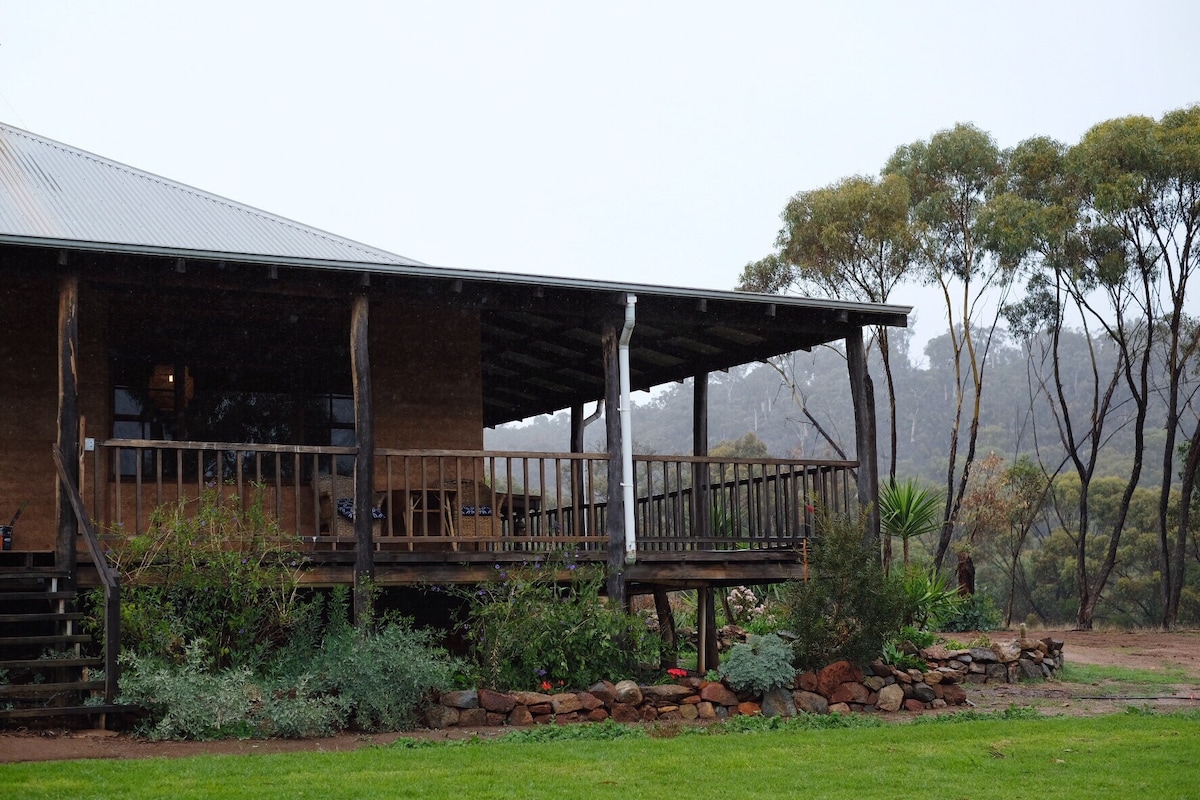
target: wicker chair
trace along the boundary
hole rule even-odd
[[[501,521],[492,489],[484,483],[464,478],[444,481],[441,488],[456,492],[455,507],[448,516],[449,532],[451,536],[470,537],[499,537],[501,532]],[[463,550],[488,550],[486,542],[463,542]]]
[[[331,536],[340,537],[353,537],[355,534],[353,521],[337,511],[338,500],[354,500],[355,482],[353,476],[325,475],[316,479],[319,503],[319,526]],[[372,523],[373,536],[379,536],[382,528],[381,519],[374,519]],[[383,493],[376,493],[373,504],[375,509],[380,509]]]

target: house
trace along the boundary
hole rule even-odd
[[[844,339],[855,398],[858,453],[874,453],[874,417],[863,347],[864,326],[905,326],[907,307],[464,270],[432,266],[339,237],[2,124],[0,127],[0,517],[26,503],[0,568],[51,571],[65,588],[107,581],[103,559],[93,558],[95,536],[141,530],[155,506],[215,486],[242,495],[253,482],[263,487],[269,511],[311,547],[313,583],[402,584],[476,580],[497,561],[520,561],[562,545],[608,565],[609,595],[779,580],[801,575],[810,501],[869,507],[876,485],[874,456],[857,463],[765,459],[751,463],[707,458],[706,377],[710,372]],[[665,457],[633,454],[628,392],[695,378],[694,455]],[[557,453],[490,453],[483,450],[484,427],[571,408],[573,440]],[[607,411],[607,452],[582,453],[585,405],[602,400]]]

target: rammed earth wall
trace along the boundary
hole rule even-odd
[[[894,712],[904,710],[915,712],[965,704],[970,685],[1052,677],[1063,667],[1062,642],[1047,638],[1040,640],[1020,639],[984,647],[950,650],[937,644],[918,653],[926,669],[899,669],[877,661],[864,670],[842,660],[817,672],[797,673],[793,686],[758,695],[735,692],[724,683],[688,677],[667,685],[640,685],[628,680],[615,684],[605,681],[580,692],[499,692],[485,689],[448,692],[427,712],[427,724],[432,728],[544,724],[612,720],[628,722],[713,720],[738,715],[790,716],[799,713],[823,714],[862,711]]]

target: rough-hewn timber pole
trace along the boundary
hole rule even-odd
[[[574,510],[574,517],[571,531],[572,535],[589,535],[585,529],[586,519],[585,509],[586,491],[584,477],[583,461],[571,460],[571,504]],[[585,412],[584,405],[580,403],[572,406],[570,412],[570,453],[579,454],[584,453],[584,444]]]
[[[867,368],[866,355],[861,328],[855,328],[846,338],[846,351],[854,414],[857,456],[859,464],[857,472],[857,492],[859,508],[866,512],[866,527],[863,538],[865,545],[878,548],[880,533],[880,523],[877,505],[878,493],[878,470],[876,436],[876,420],[873,387]]]
[[[618,411],[620,407],[619,342],[622,321],[614,315],[604,321],[602,332],[603,363],[605,376],[605,416],[608,458],[608,475],[606,531],[608,539],[608,566],[606,588],[610,603],[621,609],[626,605],[626,590],[624,573],[625,543],[624,497],[622,483],[625,479],[622,458],[622,427]]]
[[[351,324],[351,352],[353,391],[355,412],[355,440],[357,451],[354,468],[355,486],[355,513],[354,526],[356,542],[353,601],[355,624],[371,621],[373,615],[371,606],[374,574],[372,509],[374,488],[374,429],[368,337],[369,331],[369,298],[365,293],[354,297]]]
[[[59,353],[58,357],[59,379],[57,433],[57,444],[64,456],[64,467],[70,479],[78,486],[80,441],[77,357],[79,345],[78,310],[79,298],[79,273],[74,271],[64,274],[60,279],[58,325]],[[70,587],[75,586],[76,558],[76,543],[78,524],[68,497],[60,483],[56,482],[57,512],[56,567],[68,573],[67,581]]]
[[[714,590],[710,585],[697,590],[705,595],[703,603],[698,602],[698,608],[704,608],[704,614],[696,621],[705,631],[703,652],[698,654],[700,672],[705,672],[719,663],[719,643],[716,631],[715,601]],[[693,382],[693,456],[708,457],[708,372],[703,372],[696,375]],[[712,511],[710,494],[708,490],[709,476],[707,465],[695,464],[693,470],[693,514],[695,533],[705,539],[712,537]],[[706,542],[702,549],[711,549],[712,545]]]

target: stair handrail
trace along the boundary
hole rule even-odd
[[[104,589],[105,603],[104,625],[105,629],[104,660],[105,704],[114,704],[118,693],[120,638],[120,589],[119,574],[110,566],[102,549],[92,521],[87,514],[79,489],[74,480],[68,473],[65,466],[65,458],[60,447],[56,445],[52,448],[53,458],[58,472],[60,483],[71,507],[92,555],[92,559]]]

